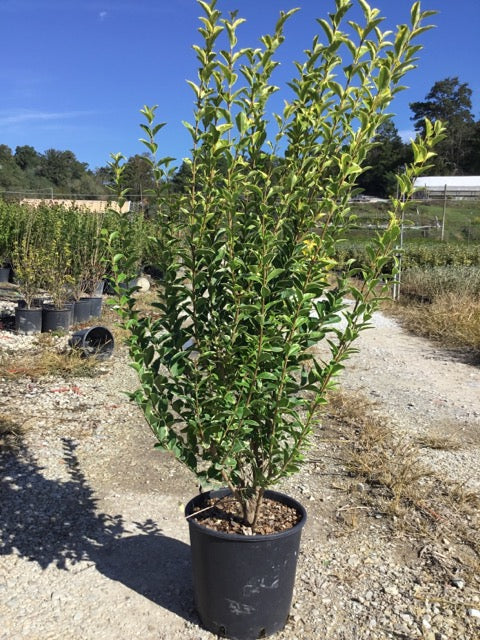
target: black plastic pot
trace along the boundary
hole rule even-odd
[[[73,322],[78,323],[89,322],[91,315],[91,298],[82,298],[75,301],[73,309]]]
[[[108,358],[112,355],[114,347],[114,339],[112,334],[107,328],[100,326],[96,326],[75,332],[70,339],[69,344],[74,348],[80,349],[82,353],[85,357],[90,357],[94,356],[98,359],[104,359]]]
[[[62,309],[58,309],[48,306],[43,306],[42,311],[42,332],[61,331],[68,331],[72,321],[72,311],[71,307],[66,307]]]
[[[268,636],[281,630],[285,626],[291,606],[301,532],[306,521],[306,512],[302,505],[286,495],[268,490],[264,496],[295,508],[302,516],[300,522],[291,529],[275,534],[251,536],[218,532],[204,526],[192,518],[188,519],[190,535],[195,602],[198,613],[205,628],[221,637],[237,640],[254,640]],[[198,495],[186,505],[185,515],[189,516],[210,497],[218,498],[229,493],[227,489]]]
[[[0,283],[8,283],[9,279],[10,269],[9,267],[0,267]]]
[[[25,334],[29,334],[40,333],[42,329],[42,308],[17,308],[15,310],[15,328],[18,333]]]
[[[90,319],[97,318],[101,317],[102,309],[102,304],[103,300],[101,296],[99,297],[91,297],[90,300]]]

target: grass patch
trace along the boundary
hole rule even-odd
[[[417,484],[432,474],[421,462],[419,449],[411,442],[394,436],[386,420],[373,411],[373,406],[365,399],[357,395],[347,395],[336,393],[331,396],[329,407],[332,415],[336,421],[347,425],[352,431],[346,468],[351,475],[375,488],[381,510],[394,515],[399,515],[402,511],[403,506],[415,497],[412,492]]]
[[[384,310],[398,318],[404,327],[416,335],[434,340],[445,347],[468,348],[474,358],[480,356],[480,268],[475,266],[456,267],[452,266],[426,268],[414,268],[406,270],[402,273],[401,291],[400,303],[388,303],[383,306]]]
[[[480,298],[480,266],[445,266],[425,269],[413,268],[403,271],[401,283],[401,293],[404,298],[431,302],[443,296],[450,294]]]
[[[461,449],[461,446],[459,442],[448,436],[427,435],[423,435],[418,437],[415,441],[418,447],[423,448],[435,450],[452,451],[456,451]]]
[[[25,353],[21,352],[6,356],[2,360],[2,376],[8,379],[27,377],[31,379],[37,379],[45,377],[60,377],[64,378],[85,377],[94,377],[100,373],[99,362],[96,358],[86,358],[76,349],[66,349],[58,351],[48,344],[48,339],[42,339],[41,344],[32,352]]]
[[[22,427],[15,418],[7,414],[0,413],[0,451],[10,450],[14,450],[19,447],[22,433]]]
[[[343,444],[342,451],[343,465],[352,479],[351,489],[364,513],[379,515],[388,519],[393,535],[405,535],[412,542],[451,578],[454,570],[470,581],[474,581],[480,570],[480,539],[478,535],[480,499],[478,494],[435,474],[421,460],[421,453],[417,442],[395,433],[386,419],[377,413],[373,405],[361,396],[344,394],[336,392],[330,397],[328,417]],[[354,489],[359,483],[366,489],[360,492]]]
[[[480,298],[474,298],[461,292],[457,293],[452,292],[439,296],[429,303],[408,303],[402,302],[398,305],[390,307],[391,312],[400,319],[403,326],[414,334],[434,340],[446,347],[453,347],[468,348],[472,351],[472,355],[480,355]]]
[[[405,233],[407,241],[441,241],[441,225],[443,217],[444,205],[443,199],[426,201],[422,200],[413,201],[407,204],[405,215]],[[468,243],[480,243],[480,200],[448,200],[447,202],[445,220],[445,240],[449,242]],[[388,210],[392,207],[389,202],[355,203],[351,205],[351,212],[357,216],[357,229],[351,232],[352,238],[365,238],[370,236],[373,231],[368,229],[368,225],[377,226],[385,225],[388,218]]]

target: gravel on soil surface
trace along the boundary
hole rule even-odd
[[[183,515],[184,505],[197,491],[196,480],[167,453],[152,449],[154,441],[139,410],[123,394],[136,386],[135,373],[128,366],[123,348],[117,348],[113,357],[101,364],[101,376],[71,380],[14,378],[0,374],[0,415],[16,423],[23,434],[16,450],[0,452],[0,640],[100,640],[163,639],[208,640],[214,636],[201,628],[193,606],[187,526]],[[319,428],[307,465],[279,488],[306,506],[309,517],[303,535],[291,616],[278,640],[375,640],[423,638],[427,640],[478,640],[480,636],[480,583],[465,576],[457,547],[447,538],[429,542],[395,530],[386,514],[373,511],[359,498],[371,489],[348,476],[341,453],[350,436],[347,431],[332,437],[327,428]],[[342,391],[360,393],[375,401],[375,410],[387,416],[394,430],[411,441],[448,435],[459,447],[446,449],[421,448],[424,463],[470,490],[480,489],[480,369],[403,331],[396,322],[377,313],[374,328],[361,335],[358,352],[348,364],[342,379]],[[0,331],[0,356],[30,349],[36,338]]]

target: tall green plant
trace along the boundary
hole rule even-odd
[[[11,264],[13,257],[14,245],[19,222],[18,217],[20,215],[21,209],[19,205],[15,203],[8,203],[0,199],[0,266]]]
[[[102,229],[106,228],[113,232],[115,226],[116,214],[112,212],[93,212],[81,209],[71,208],[69,218],[69,232],[73,249],[70,262],[70,275],[72,283],[72,291],[75,299],[79,299],[82,294],[92,295],[98,284],[103,278],[105,274],[105,244],[102,239]]]
[[[72,210],[62,206],[42,204],[38,209],[39,236],[38,240],[44,256],[39,268],[43,288],[48,292],[56,309],[63,309],[69,296],[72,279],[70,272],[72,257],[78,249],[72,243],[72,236],[70,226]]]
[[[43,277],[43,269],[47,256],[47,250],[43,242],[43,232],[42,225],[39,220],[39,211],[32,207],[19,207],[16,228],[16,232],[13,245],[12,260],[16,280],[19,290],[25,301],[27,308],[31,308],[35,297],[38,296],[44,284]]]
[[[141,384],[134,394],[161,446],[169,449],[204,481],[226,483],[241,504],[245,523],[254,528],[265,489],[298,470],[327,393],[347,359],[360,332],[367,327],[377,304],[381,269],[391,257],[404,200],[412,193],[412,182],[432,156],[431,146],[442,137],[442,125],[426,123],[426,140],[413,143],[415,161],[399,179],[400,197],[392,201],[389,227],[370,243],[362,268],[338,267],[334,256],[352,220],[349,202],[378,128],[389,118],[386,111],[406,72],[413,67],[418,47],[413,41],[427,28],[422,23],[432,12],[422,12],[418,2],[411,7],[411,26],[401,25],[394,34],[381,31],[379,11],[358,0],[363,16],[362,24],[349,20],[353,2],[336,0],[336,12],[318,22],[324,35],[316,36],[290,85],[292,96],[276,119],[277,133],[271,137],[267,116],[269,100],[277,90],[271,79],[277,65],[275,55],[284,38],[284,24],[296,11],[282,12],[273,34],[262,37],[259,48],[237,48],[237,29],[243,21],[234,13],[222,18],[214,0],[199,3],[204,13],[200,32],[204,45],[194,47],[199,64],[198,81],[189,83],[196,99],[193,123],[184,123],[192,137],[191,181],[188,192],[180,195],[181,224],[164,216],[158,254],[164,280],[156,306],[162,314],[154,319],[137,311],[133,294],[118,288],[122,319],[131,332],[127,344]],[[157,160],[155,108],[144,108],[146,141],[158,185],[164,184],[169,158]],[[125,280],[129,257],[116,252],[111,265],[118,280]],[[320,358],[312,348],[322,342],[329,354]],[[344,298],[350,294],[355,302],[347,306]]]

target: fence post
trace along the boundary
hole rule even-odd
[[[442,243],[444,241],[445,229],[446,209],[447,199],[447,186],[445,183],[444,188],[444,193],[443,214],[442,222],[441,235],[441,239]]]

